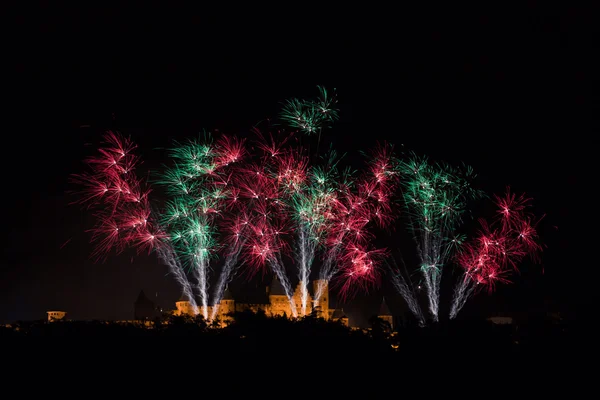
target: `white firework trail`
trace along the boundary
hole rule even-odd
[[[319,279],[316,286],[315,291],[314,306],[315,308],[320,307],[320,299],[328,286],[328,280],[325,280]]]
[[[460,283],[455,286],[453,296],[449,318],[454,319],[470,297],[473,293],[475,288],[475,281],[468,275],[464,273],[464,277],[460,281]]]
[[[246,241],[245,237],[238,240],[234,245],[232,251],[230,251],[225,259],[217,284],[210,319],[214,320],[218,312],[221,299],[222,299],[227,286],[233,278],[239,256],[243,248]]]
[[[466,210],[467,202],[482,196],[482,192],[473,188],[470,181],[476,176],[470,167],[458,168],[441,163],[432,163],[425,157],[412,156],[408,161],[399,163],[399,171],[404,177],[402,181],[402,194],[409,218],[409,227],[415,239],[420,263],[420,270],[423,276],[428,299],[430,313],[434,322],[439,320],[440,285],[442,277],[442,272],[452,251],[460,242],[460,238],[454,236],[454,231],[462,222],[462,217]]]
[[[171,247],[167,245],[162,245],[157,248],[157,251],[160,258],[169,269],[169,272],[174,276],[177,283],[181,286],[183,294],[191,304],[194,314],[198,314],[198,308],[192,287],[183,268]]]
[[[325,287],[325,283],[329,283],[333,276],[338,272],[337,263],[337,257],[341,249],[341,244],[337,244],[327,251],[320,271],[319,272],[319,280],[324,282],[322,285],[320,284],[317,285],[316,292],[314,296],[314,300],[315,304],[318,304],[324,292]]]
[[[458,242],[456,238],[450,239],[445,238],[450,235],[445,228],[441,227],[435,233],[426,228],[420,238],[418,246],[418,254],[420,258],[421,266],[420,270],[423,276],[427,295],[430,313],[434,322],[439,321],[440,288],[442,277],[443,268],[447,263],[449,258]]]
[[[195,263],[193,271],[196,282],[196,289],[200,297],[201,303],[201,313],[205,319],[208,319],[208,299],[209,301],[208,292],[208,261],[206,257],[198,257],[198,261]]]
[[[311,236],[310,227],[308,224],[301,223],[298,229],[298,244],[297,259],[299,266],[299,277],[301,293],[301,315],[306,315],[308,303],[308,285],[312,266],[317,245],[317,241]]]
[[[298,317],[297,308],[293,297],[293,293],[291,285],[288,279],[285,271],[285,267],[282,261],[278,255],[277,255],[270,259],[270,265],[273,270],[274,271],[283,287],[291,307],[293,317]]]
[[[397,267],[393,269],[388,262],[388,266],[392,273],[392,283],[394,287],[403,298],[406,302],[409,308],[413,314],[416,318],[420,326],[425,326],[425,318],[422,311],[417,299],[414,289],[409,284]],[[392,259],[395,265],[395,260]],[[409,278],[408,282],[411,282]]]
[[[440,287],[442,275],[442,267],[448,255],[447,248],[444,244],[443,236],[442,232],[432,232],[426,227],[421,234],[418,246],[418,253],[421,263],[421,272],[423,276],[428,298],[429,308],[433,321],[436,322],[439,320],[439,309]]]

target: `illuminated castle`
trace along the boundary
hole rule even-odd
[[[239,303],[234,300],[230,291],[226,290],[219,304],[210,306],[208,312],[209,317],[213,314],[213,308],[217,307],[214,316],[224,323],[228,321],[228,313],[250,310],[254,312],[263,311],[270,316],[293,316],[292,306],[279,279],[275,276],[271,285],[266,287],[266,294],[268,297],[268,302],[258,303]],[[329,292],[327,280],[315,280],[312,286],[312,294],[309,289],[307,304],[306,315],[313,313],[327,320],[340,321],[348,327],[348,319],[342,310],[333,309],[329,307]],[[176,302],[176,308],[173,312],[174,315],[194,315],[194,308],[188,300],[182,299]],[[299,283],[293,295],[293,299],[298,311],[298,315],[302,315],[300,308],[302,294],[301,290],[302,284]],[[313,300],[313,294],[320,290],[322,292],[318,305]]]

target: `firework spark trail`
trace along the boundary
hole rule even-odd
[[[465,275],[454,288],[453,297],[449,318],[453,320],[466,303],[473,293],[476,285],[472,282],[475,282],[467,275]]]
[[[290,304],[291,309],[293,317],[298,317],[297,306],[294,299],[292,287],[287,276],[283,262],[280,256],[278,254],[270,260],[271,267],[276,274],[285,291],[287,297]]]
[[[311,269],[314,259],[317,243],[314,239],[310,237],[309,227],[305,225],[300,225],[298,232],[298,239],[299,241],[298,245],[300,254],[299,257],[299,275],[301,291],[301,315],[306,315],[308,302],[308,285]]]
[[[197,283],[195,287],[198,292],[201,301],[200,310],[205,319],[208,319],[209,294],[208,291],[209,287],[208,280],[208,276],[209,272],[208,270],[210,266],[207,257],[199,257],[197,261],[192,265],[192,272],[195,279]]]
[[[400,271],[394,259],[392,258],[394,264],[393,268],[388,262],[389,267],[392,272],[392,283],[394,287],[406,302],[414,316],[415,316],[420,326],[425,326],[425,319],[420,305],[419,304],[410,280],[405,278]]]
[[[420,307],[415,296],[413,291],[409,287],[406,281],[403,276],[399,274],[392,275],[392,283],[395,289],[400,293],[403,298],[407,303],[411,311],[416,317],[420,326],[424,326],[425,320]]]
[[[321,298],[328,286],[328,281],[318,279],[314,294],[314,301],[313,299],[314,308],[316,309],[321,307],[320,302]]]
[[[195,315],[199,313],[199,309],[192,285],[178,256],[171,244],[167,235],[165,234],[160,242],[156,245],[155,249],[159,258],[168,268],[170,274],[174,277],[176,282],[181,286],[182,294],[189,302]],[[159,213],[156,209],[152,208],[152,215],[159,215]]]
[[[438,321],[440,288],[443,269],[453,251],[463,241],[460,236],[455,235],[455,231],[461,222],[468,201],[482,196],[481,192],[473,189],[470,181],[474,176],[473,172],[470,167],[459,169],[440,163],[432,164],[424,157],[411,156],[407,161],[398,162],[398,170],[402,177],[402,193],[409,220],[409,225],[417,246],[417,252],[420,259],[420,270],[423,276],[429,304],[429,310],[434,321]]]
[[[328,284],[339,271],[338,265],[339,259],[342,249],[341,241],[337,241],[330,246],[330,247],[326,249],[321,267],[319,271],[319,282],[314,294],[314,301],[315,305],[319,303],[322,296]]]
[[[527,209],[531,200],[523,195],[516,197],[508,187],[504,197],[495,196],[495,203],[498,208],[498,218],[489,225],[485,220],[480,219],[481,228],[473,241],[466,244],[456,256],[457,263],[463,270],[463,277],[455,288],[449,317],[453,319],[463,307],[468,299],[476,292],[485,289],[489,292],[493,291],[497,283],[509,283],[507,277],[511,271],[518,271],[518,263],[528,256],[534,261],[538,260],[539,253],[542,249],[536,229],[536,225],[540,221],[535,222],[533,214]]]
[[[319,272],[319,280],[323,280],[329,283],[333,277],[338,271],[336,267],[336,263],[341,249],[341,245],[337,244],[339,245],[335,245],[328,250],[326,254],[321,268]],[[323,293],[322,290],[318,290],[315,296],[316,301],[318,301]]]
[[[248,237],[248,231],[251,226],[248,215],[244,207],[243,203],[239,201],[240,192],[239,188],[232,186],[230,190],[229,202],[227,207],[229,218],[225,219],[220,226],[221,230],[229,233],[225,247],[226,249],[224,262],[219,275],[214,296],[211,321],[217,316],[221,301],[228,284],[232,281],[236,270],[244,261],[238,266],[238,261],[244,250]]]
[[[217,314],[222,299],[227,286],[233,279],[235,270],[238,265],[238,260],[246,242],[246,238],[243,237],[233,244],[233,247],[227,255],[224,261],[217,283],[214,296],[213,306],[211,314],[211,320],[214,320]]]
[[[190,303],[194,314],[198,314],[199,310],[192,287],[182,266],[172,248],[168,245],[169,244],[157,247],[157,252],[160,258],[169,269],[170,273],[174,276],[177,283],[181,286],[183,294]]]

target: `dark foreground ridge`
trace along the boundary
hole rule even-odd
[[[295,320],[246,311],[230,315],[231,320],[227,326],[220,328],[215,324],[208,324],[202,317],[168,316],[150,321],[129,322],[85,321],[41,321],[19,322],[0,328],[0,339],[3,343],[18,342],[22,339],[49,339],[57,343],[136,343],[160,343],[164,338],[169,343],[187,344],[188,351],[213,352],[260,352],[271,353],[275,350],[284,354],[342,354],[375,353],[416,357],[431,355],[492,354],[521,354],[531,352],[569,353],[578,349],[592,350],[591,329],[580,324],[571,324],[540,320],[518,325],[497,325],[487,320],[448,321],[425,327],[407,324],[392,330],[388,322],[378,318],[371,319],[369,329],[352,329],[339,322],[330,322],[311,316]]]

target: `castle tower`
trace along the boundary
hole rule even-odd
[[[318,301],[314,301],[313,307],[316,311],[318,316],[328,320],[330,319],[329,304],[329,299],[328,280],[314,280],[313,283],[313,292],[316,298],[320,292],[320,297]]]
[[[276,275],[275,275],[269,289],[269,299],[271,310],[271,315],[282,315],[286,314],[289,318],[292,314],[291,306],[283,286]]]
[[[393,321],[393,317],[385,301],[385,298],[383,298],[381,306],[379,311],[378,318],[379,318],[389,323],[392,330],[394,329]]]
[[[65,319],[66,315],[66,312],[64,311],[47,311],[47,314],[48,322],[51,322],[59,320]]]

